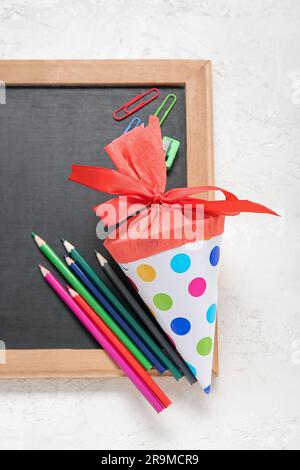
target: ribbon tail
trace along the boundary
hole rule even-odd
[[[234,194],[221,188],[214,186],[193,186],[195,187],[175,188],[170,190],[165,193],[164,197],[167,202],[172,203],[180,201],[190,196],[195,195],[202,193],[206,193],[214,191],[219,191],[224,195],[226,200],[231,200],[233,201],[238,199]]]
[[[132,177],[116,171],[115,170],[99,167],[86,166],[73,164],[71,175],[69,176],[69,180],[83,185],[99,191],[111,194],[124,195],[135,195],[148,198],[153,196],[152,191],[148,188],[140,181]]]
[[[272,215],[279,216],[280,215],[263,205],[251,201],[245,200],[222,200],[210,201],[194,198],[186,198],[181,201],[182,205],[186,204],[190,204],[194,207],[203,204],[205,212],[209,212],[215,214],[226,215],[230,216],[237,215],[242,212],[259,213],[264,213]]]
[[[214,202],[227,203],[223,205],[225,210],[223,213],[225,215],[234,215],[235,211],[241,212],[260,213],[264,213],[272,215],[279,216],[276,212],[272,210],[261,204],[246,200],[239,200],[237,201],[216,201]],[[209,201],[209,203],[212,202],[212,203],[215,201]]]

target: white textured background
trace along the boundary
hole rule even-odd
[[[264,203],[282,214],[281,219],[264,216],[245,215],[228,220],[223,252],[223,272],[221,282],[220,315],[221,374],[210,397],[205,397],[195,386],[192,390],[184,381],[175,385],[171,379],[160,379],[161,384],[174,400],[174,405],[161,416],[156,416],[125,380],[0,381],[0,448],[53,449],[181,448],[190,449],[279,449],[300,448],[300,278],[299,271],[300,249],[300,160],[299,156],[300,138],[300,2],[296,0],[62,0],[1,0],[0,9],[0,59],[135,58],[176,58],[211,59],[213,63],[215,122],[216,180],[219,186],[230,188],[242,197]]]

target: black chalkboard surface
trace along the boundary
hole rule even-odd
[[[103,147],[121,134],[131,118],[117,123],[112,117],[112,111],[145,89],[140,87],[34,87],[7,87],[6,105],[0,105],[0,186],[1,208],[0,253],[1,266],[0,275],[0,340],[4,341],[7,349],[94,349],[97,345],[44,282],[37,268],[39,262],[48,267],[59,276],[39,251],[32,240],[30,232],[34,231],[47,241],[62,257],[65,253],[59,239],[65,238],[75,245],[98,272],[98,266],[93,251],[100,243],[96,236],[97,220],[91,208],[109,197],[68,181],[71,163],[113,167]],[[177,103],[163,127],[163,134],[181,140],[181,145],[178,156],[168,178],[168,187],[184,186],[187,182],[186,165],[186,142],[185,89],[178,87],[160,87],[161,96],[135,114],[145,121],[169,92],[177,94]]]

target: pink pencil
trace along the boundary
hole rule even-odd
[[[162,411],[164,407],[144,382],[119,353],[107,338],[93,323],[65,289],[63,286],[50,271],[40,265],[40,269],[44,279],[58,295],[75,315],[79,320],[114,361],[123,371],[158,413]]]

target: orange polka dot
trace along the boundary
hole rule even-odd
[[[140,278],[145,282],[153,282],[156,277],[156,273],[155,269],[151,266],[147,264],[142,264],[137,267],[137,273]]]

